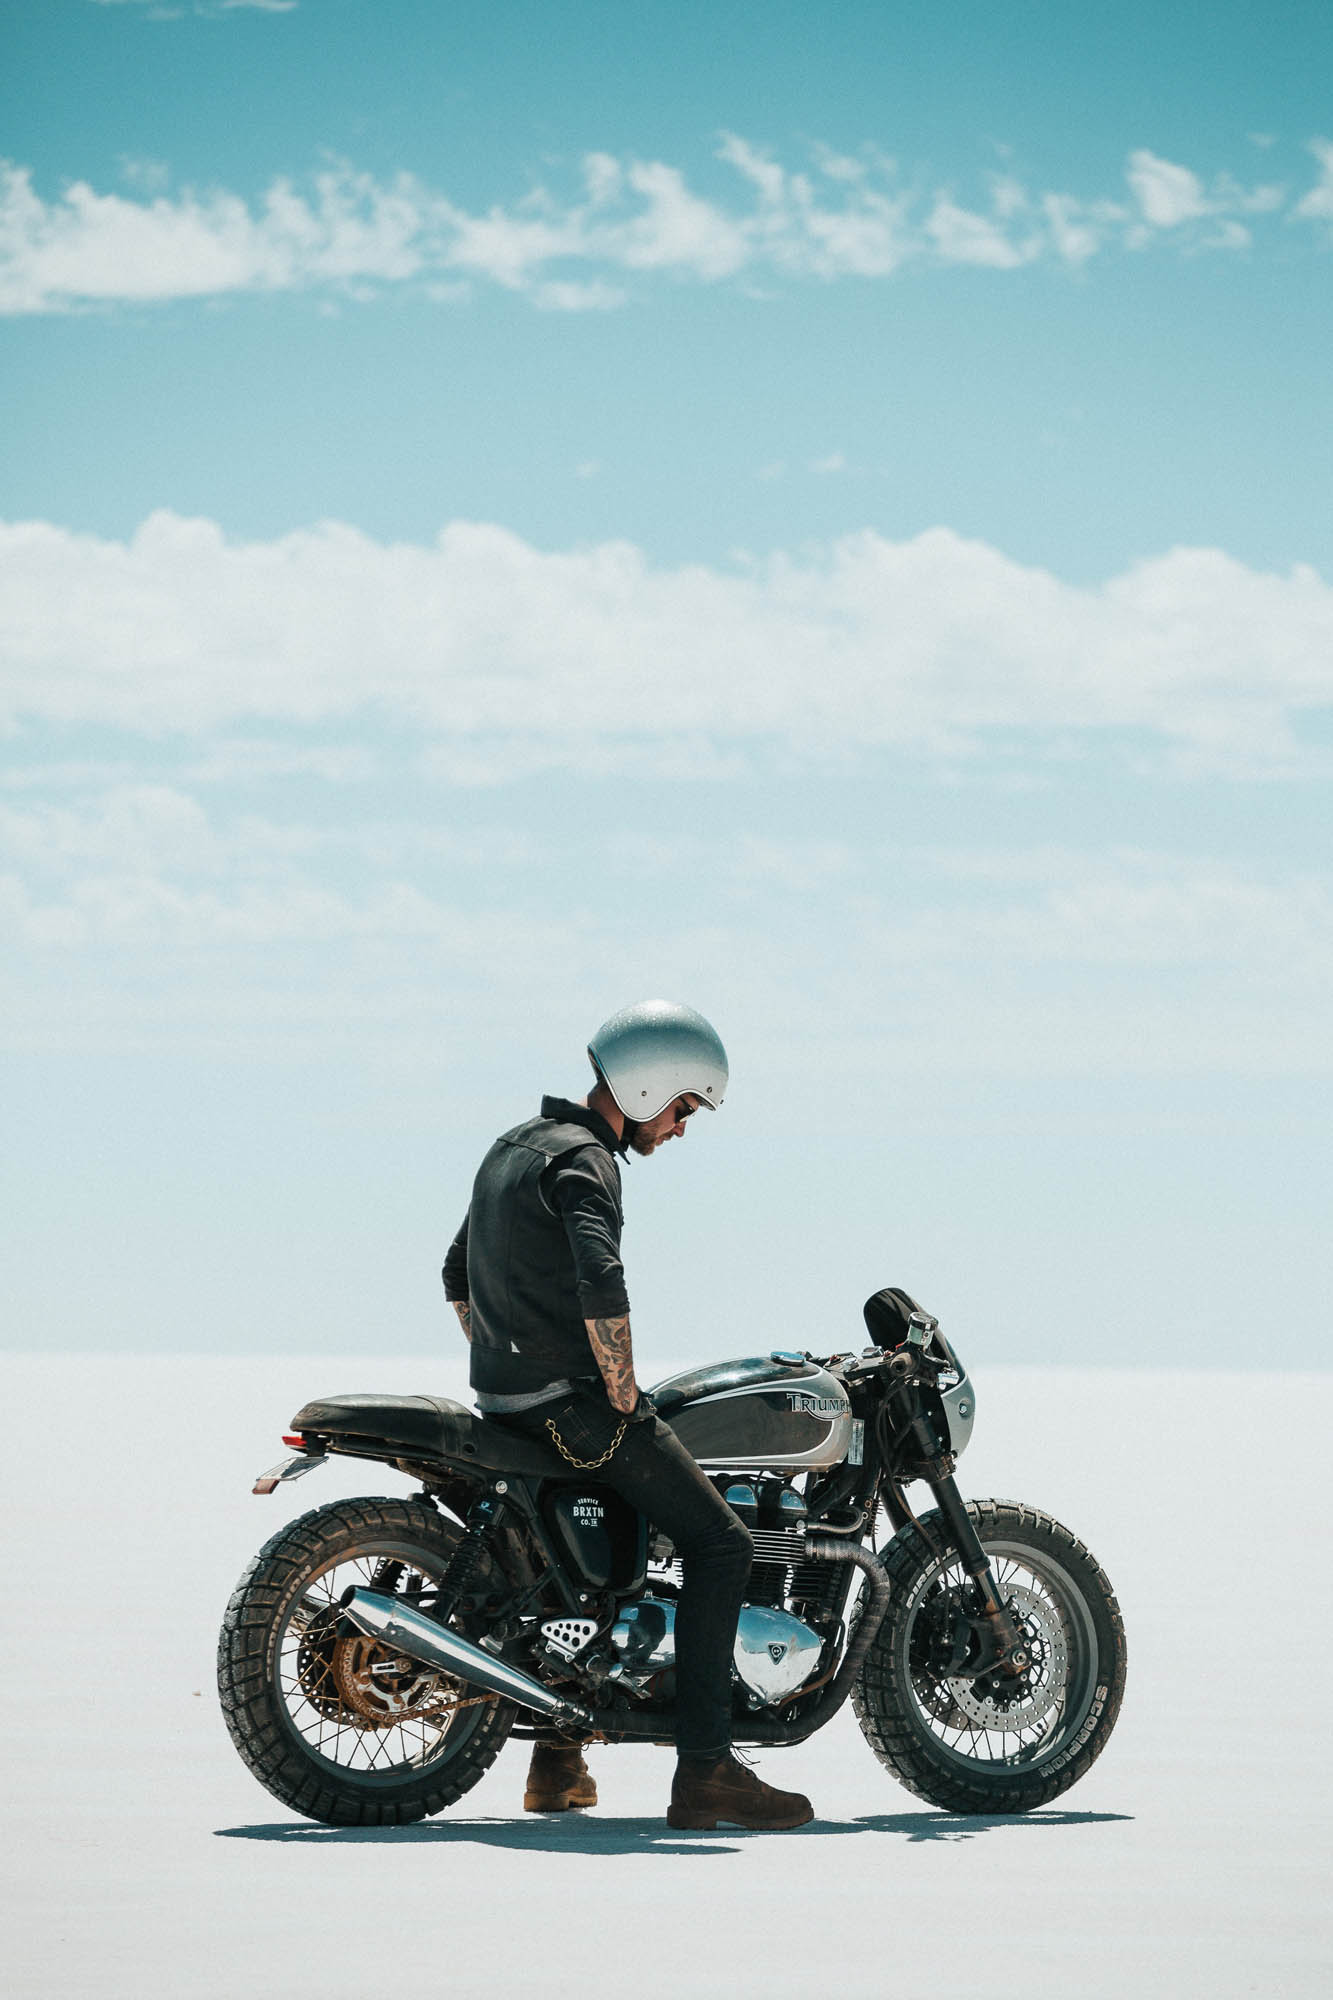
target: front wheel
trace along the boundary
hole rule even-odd
[[[1020,1503],[984,1500],[967,1506],[991,1564],[999,1593],[1026,1633],[1031,1664],[1020,1677],[968,1674],[968,1662],[978,1658],[981,1604],[939,1513],[901,1531],[879,1555],[893,1588],[892,1602],[852,1692],[860,1726],[877,1757],[909,1790],[948,1810],[965,1814],[1020,1813],[1048,1804],[1087,1772],[1108,1741],[1120,1707],[1127,1668],[1124,1626],[1108,1579],[1086,1547],[1054,1519]]]
[[[437,1813],[475,1785],[495,1760],[517,1716],[512,1705],[345,1628],[339,1601],[348,1586],[369,1587],[410,1603],[439,1590],[462,1531],[424,1503],[362,1498],[309,1512],[276,1534],[248,1567],[228,1605],[218,1646],[219,1695],[225,1719],[240,1755],[263,1786],[295,1811],[329,1824],[394,1825]]]

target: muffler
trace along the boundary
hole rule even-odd
[[[518,1668],[498,1658],[396,1598],[371,1590],[353,1587],[341,1599],[342,1614],[364,1634],[413,1659],[449,1673],[469,1683],[499,1694],[562,1725],[595,1726],[588,1710],[550,1690]]]

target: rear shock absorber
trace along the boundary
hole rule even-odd
[[[456,1610],[483,1557],[485,1535],[503,1513],[504,1502],[493,1495],[487,1495],[475,1504],[468,1514],[465,1531],[443,1574],[431,1616],[446,1624]]]

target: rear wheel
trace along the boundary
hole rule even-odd
[[[1123,1623],[1108,1580],[1088,1549],[1054,1519],[1022,1504],[989,1500],[968,1505],[1000,1590],[1026,1634],[1030,1665],[1021,1676],[968,1674],[983,1632],[978,1591],[949,1545],[947,1525],[938,1513],[922,1522],[934,1549],[914,1526],[903,1529],[880,1555],[893,1588],[893,1600],[852,1693],[862,1730],[877,1756],[908,1789],[946,1809],[967,1814],[1027,1812],[1058,1797],[1089,1769],[1110,1736],[1122,1699],[1127,1664]]]
[[[402,1657],[378,1642],[346,1630],[338,1600],[354,1584],[411,1601],[438,1588],[462,1532],[424,1503],[364,1498],[309,1512],[273,1537],[249,1566],[228,1603],[219,1642],[218,1671],[221,1706],[237,1750],[262,1784],[285,1804],[308,1817],[332,1824],[392,1824],[415,1820],[444,1809],[477,1783],[499,1754],[516,1717],[516,1708],[448,1675]]]

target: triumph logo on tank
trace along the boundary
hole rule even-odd
[[[843,1409],[842,1403],[836,1399],[789,1391],[787,1400],[792,1410],[817,1416],[837,1416]]]

